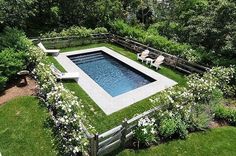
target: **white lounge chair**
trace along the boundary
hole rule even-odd
[[[157,57],[155,61],[154,59],[150,64],[150,67],[154,66],[155,68],[156,66],[156,70],[158,70],[160,66],[163,62],[165,58],[163,58],[165,57],[161,55]]]
[[[143,53],[138,53],[137,56],[137,60],[141,60],[142,62],[145,61],[148,56],[150,51],[147,49],[142,52]]]
[[[42,43],[40,43],[42,42],[38,43],[39,48],[41,49],[46,53],[50,54],[54,54],[58,55],[60,51],[61,50],[56,49],[54,50],[50,50],[46,49]]]
[[[73,72],[69,73],[63,73],[60,71],[52,64],[50,67],[50,68],[55,76],[58,78],[56,79],[78,79],[79,77],[79,73],[75,72],[71,73]]]

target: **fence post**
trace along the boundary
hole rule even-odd
[[[122,130],[121,135],[122,133],[121,140],[121,146],[124,147],[126,142],[127,129],[128,127],[127,119],[125,117],[125,119],[122,123]]]
[[[90,155],[93,156],[97,156],[98,148],[98,134],[97,133],[95,134],[89,139],[90,141]]]

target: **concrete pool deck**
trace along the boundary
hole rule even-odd
[[[107,115],[111,114],[135,103],[151,96],[161,91],[173,86],[177,84],[176,82],[138,63],[106,47],[99,47],[97,48],[93,48],[89,49],[79,50],[63,53],[61,53],[57,56],[55,58],[62,66],[67,72],[78,72],[80,76],[77,82],[93,100],[105,113]],[[102,51],[117,59],[139,71],[156,80],[153,82],[138,88],[117,96],[113,97],[109,94],[92,79],[81,69],[67,57],[76,54],[81,54],[91,52],[95,52],[98,51]]]

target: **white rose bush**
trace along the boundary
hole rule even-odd
[[[33,72],[37,81],[39,90],[38,93],[39,97],[41,97],[50,111],[52,122],[53,120],[53,127],[56,137],[57,142],[59,143],[58,147],[60,152],[65,155],[74,155],[83,154],[87,151],[88,141],[82,128],[82,124],[86,125],[90,131],[94,131],[94,128],[88,124],[86,117],[82,110],[83,105],[81,101],[75,96],[74,96],[72,92],[67,89],[65,89],[62,83],[58,83],[55,76],[53,75],[48,62],[45,54],[41,50],[36,47],[32,47],[29,54],[29,58],[32,63],[35,64],[35,68]]]
[[[151,145],[152,143],[157,141],[157,133],[155,125],[155,119],[153,118],[149,119],[151,118],[146,117],[145,118],[141,118],[138,122],[138,123],[136,130],[135,128],[134,135],[138,142],[138,149],[140,145],[141,142],[141,144],[145,144],[147,146]]]

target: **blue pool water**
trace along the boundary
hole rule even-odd
[[[127,92],[155,81],[155,80],[131,67],[124,63],[101,51],[100,51],[95,52],[70,56],[69,57],[74,63],[88,75],[107,92],[113,97]]]

